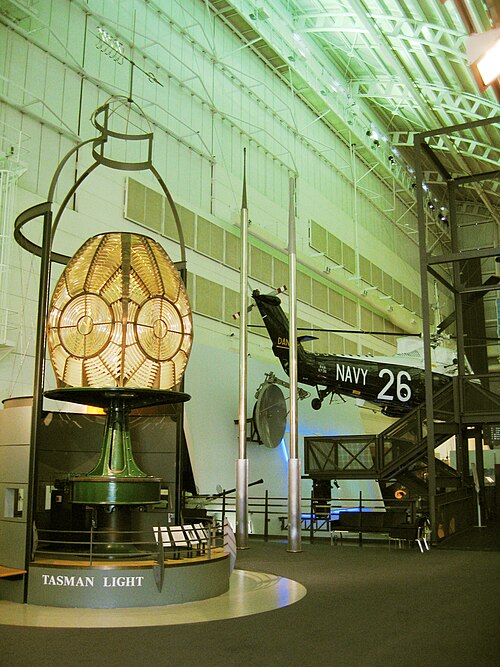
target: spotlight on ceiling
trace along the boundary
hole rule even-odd
[[[439,221],[443,226],[447,228],[449,225],[449,223],[447,217],[441,213],[439,213],[437,217]]]
[[[483,33],[474,33],[467,39],[466,46],[467,58],[472,71],[482,92],[500,76],[500,26]]]
[[[377,131],[376,130],[368,129],[366,132],[366,136],[372,139],[373,141],[373,147],[377,149],[380,145],[379,135]]]

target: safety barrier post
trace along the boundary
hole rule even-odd
[[[313,519],[314,513],[313,515],[314,505],[314,494],[312,490],[311,492],[310,514],[310,543],[312,544],[314,540],[314,528]]]
[[[363,518],[363,508],[362,495],[362,491],[360,491],[359,494],[359,545],[361,548],[362,544],[362,538]]]
[[[269,529],[268,525],[269,519],[269,493],[267,489],[265,492],[265,498],[264,521],[264,541],[267,542],[268,540],[268,535]]]

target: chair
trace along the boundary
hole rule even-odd
[[[424,553],[424,546],[426,551],[430,550],[428,539],[430,536],[430,523],[428,517],[421,517],[418,521],[417,528],[417,532],[416,541],[420,549],[421,553]]]
[[[405,545],[412,546],[416,541],[422,554],[425,550],[429,550],[429,545],[427,539],[429,532],[429,521],[427,517],[421,517],[413,523],[405,523],[393,526],[389,531],[389,549],[391,545],[391,541],[396,541],[399,548],[403,548]]]

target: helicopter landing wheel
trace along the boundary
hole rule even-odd
[[[318,398],[314,398],[311,402],[311,405],[314,410],[318,410],[321,408],[322,404],[322,400]]]

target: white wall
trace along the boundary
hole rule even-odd
[[[209,345],[205,329],[195,343],[186,374],[185,391],[193,396],[186,406],[186,419],[191,439],[190,456],[198,492],[202,494],[214,494],[218,485],[226,489],[234,487],[236,460],[238,456],[238,425],[239,375],[238,337],[212,333]],[[314,411],[309,403],[316,393],[312,387],[302,387],[312,392],[310,398],[299,401],[299,458],[303,459],[303,436],[344,434],[355,435],[365,433],[361,410],[356,405],[355,400],[338,398],[329,404],[327,400],[321,410]],[[250,482],[263,478],[264,485],[254,489],[256,495],[262,496],[265,488],[274,497],[286,497],[288,493],[287,484],[287,452],[289,448],[289,428],[287,424],[285,436],[286,445],[271,449],[255,443],[247,443]],[[251,341],[247,369],[247,418],[252,417],[256,391],[265,378],[265,373],[273,372],[280,380],[288,381],[287,377],[270,351],[271,346],[268,338],[258,342]],[[361,489],[365,498],[380,498],[378,483],[339,480],[339,489],[332,489],[334,497],[356,500]],[[302,480],[302,497],[309,498],[311,490],[311,481]],[[288,399],[289,391],[282,387],[283,395]]]
[[[113,94],[128,95],[130,68],[126,61],[120,65],[96,47],[99,26],[105,28],[123,43],[125,52],[142,70],[134,69],[133,97],[149,117],[155,134],[154,162],[176,201],[226,228],[237,228],[241,193],[243,148],[247,148],[251,230],[279,249],[287,246],[288,180],[291,173],[297,174],[297,244],[301,260],[324,279],[322,258],[314,258],[308,245],[308,222],[311,217],[372,261],[389,268],[396,279],[415,292],[419,290],[416,253],[393,221],[405,213],[397,203],[392,213],[393,193],[370,173],[362,183],[377,196],[359,190],[357,227],[354,223],[353,174],[360,179],[364,168],[357,157],[352,163],[348,146],[293,97],[292,92],[249,50],[198,0],[175,0],[159,3],[136,0],[129,2],[45,0],[36,4],[36,13],[17,23],[4,14],[0,28],[1,98],[0,125],[23,134],[23,151],[14,157],[27,168],[18,183],[15,213],[46,199],[51,179],[61,159],[79,141],[97,135],[90,121],[93,111]],[[193,464],[200,492],[213,492],[217,484],[233,486],[236,454],[237,380],[237,352],[229,329],[202,317],[196,321],[208,334],[196,335],[186,381],[193,398],[186,409],[193,438]],[[31,394],[39,260],[17,247],[13,248],[10,271],[0,288],[7,291],[13,349],[0,362],[0,397]],[[141,229],[123,218],[125,173],[99,168],[81,185],[63,217],[55,239],[55,249],[71,255],[89,236],[107,231]],[[363,432],[361,415],[352,402],[325,406],[319,413],[300,405],[300,432],[304,433]],[[280,451],[250,445],[250,480],[263,476],[271,493],[285,495],[285,463]],[[58,182],[55,199],[60,202],[78,175],[92,163],[88,146],[70,159]],[[276,367],[264,339],[259,339],[252,355],[249,371],[249,394],[261,383],[264,371]],[[191,252],[188,270],[217,280],[230,275],[207,258]],[[372,310],[388,318],[387,303],[372,292],[369,297]],[[327,280],[353,292],[354,283],[334,272]],[[40,238],[40,228],[34,222],[29,231],[30,238]],[[386,342],[372,341],[380,353],[387,350]],[[143,72],[153,72],[161,86],[151,82]],[[164,242],[175,261],[176,248],[171,242]],[[321,312],[316,319],[328,327],[328,316]],[[314,317],[314,308],[303,307],[303,316]],[[47,389],[55,381],[48,365]],[[11,220],[1,222],[3,229],[12,230]],[[154,180],[141,173],[140,178],[154,186]],[[62,267],[54,267],[53,286]],[[351,495],[351,489],[342,488],[342,495]],[[404,314],[410,327],[410,313]]]

